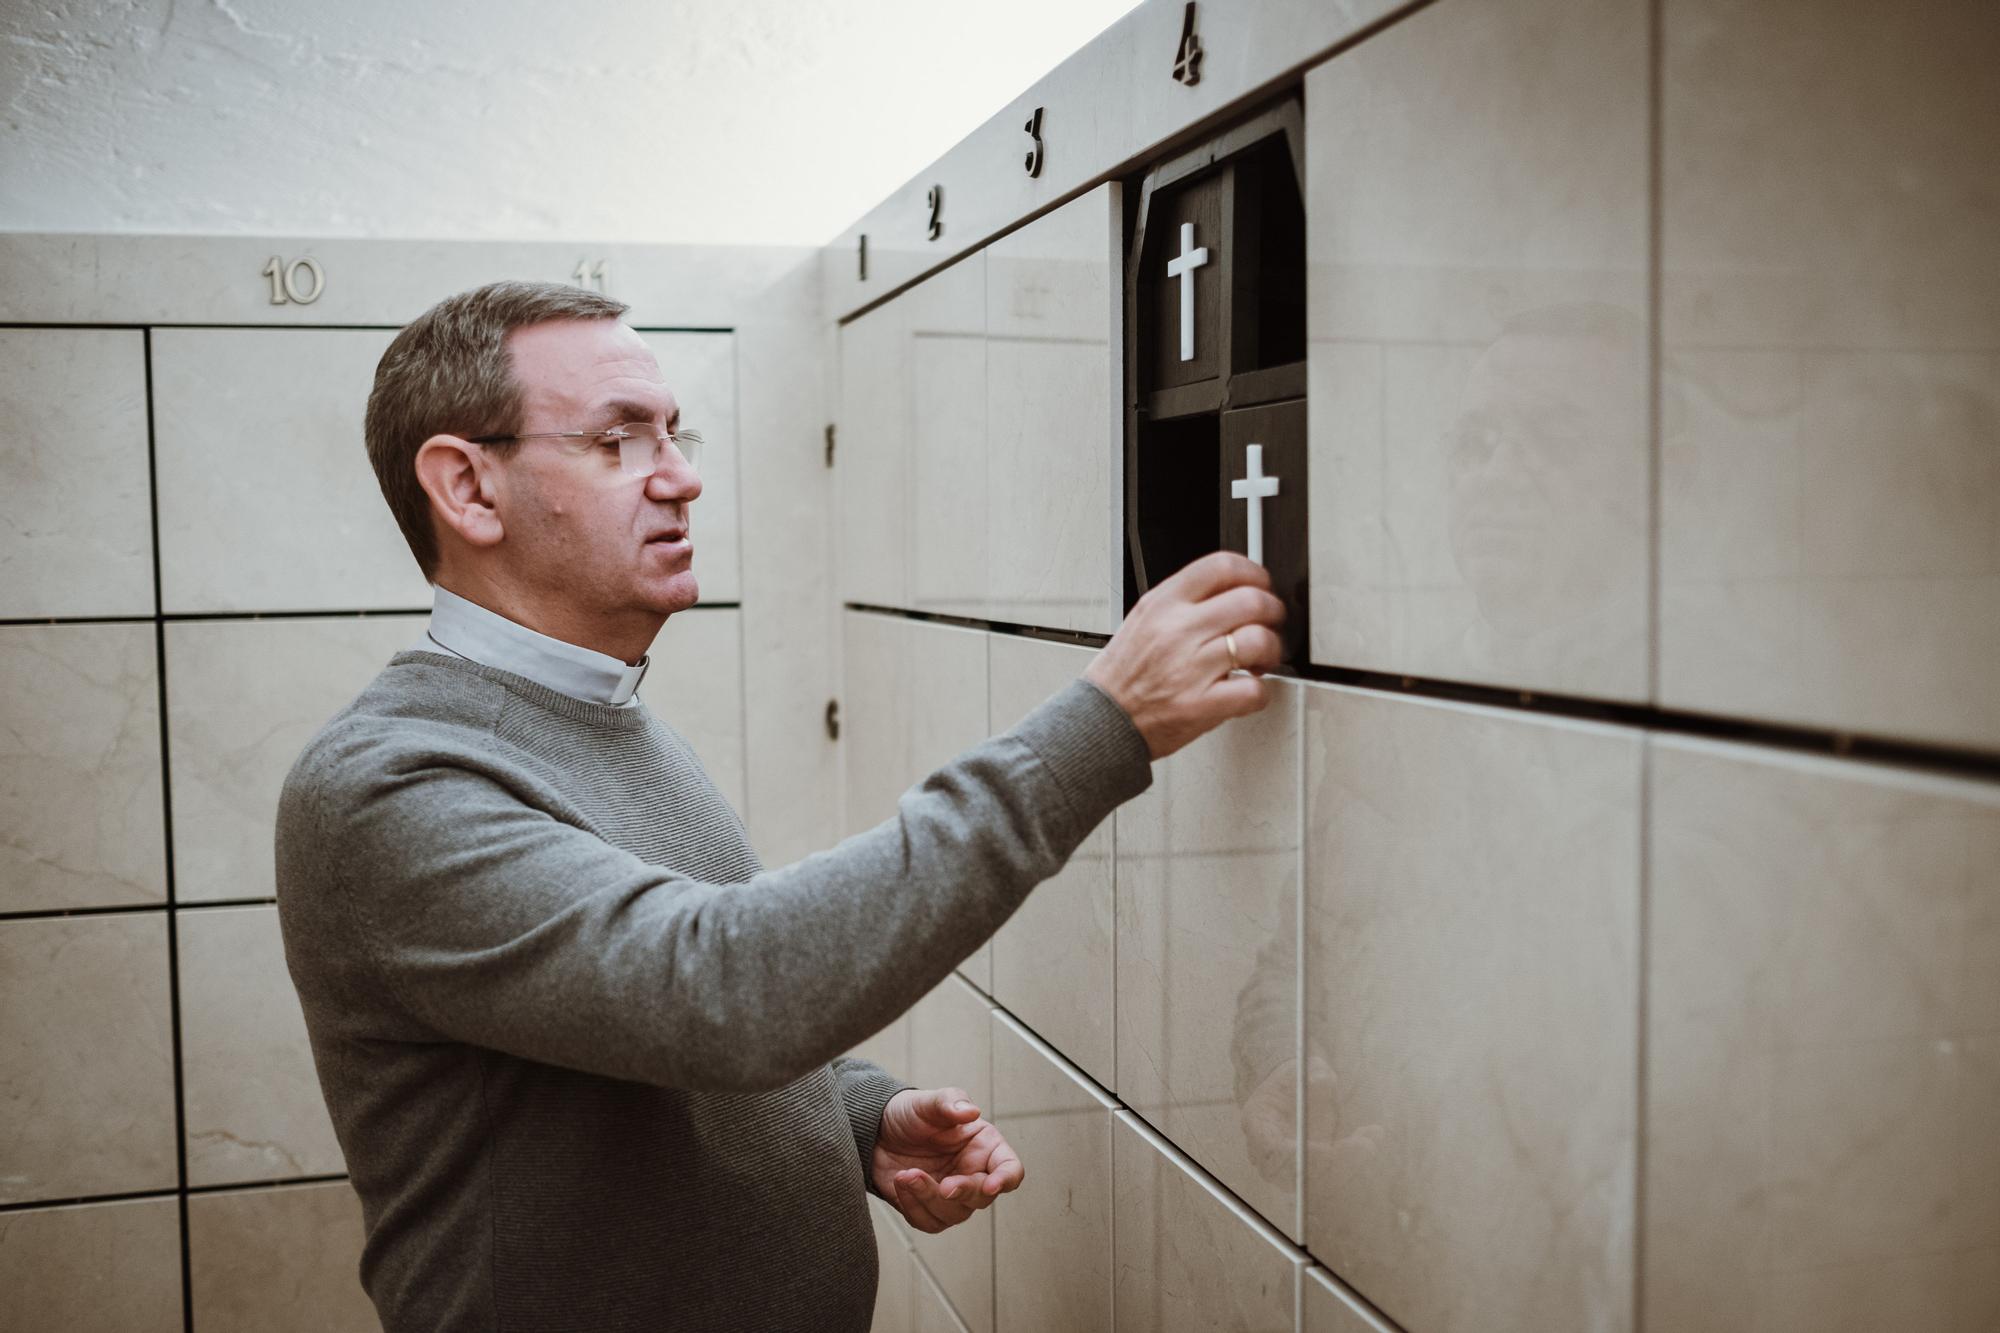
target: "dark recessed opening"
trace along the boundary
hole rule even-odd
[[[1217,491],[1220,463],[1219,419],[1211,414],[1165,422],[1140,422],[1136,457],[1138,513],[1142,516],[1139,538],[1147,585],[1155,585],[1194,560],[1220,548],[1222,536]]]

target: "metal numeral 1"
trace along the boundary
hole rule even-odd
[[[271,283],[270,305],[281,305],[292,303],[308,305],[316,301],[324,291],[326,281],[324,273],[315,260],[305,256],[286,265],[281,256],[273,255],[261,272]],[[310,276],[310,287],[304,287],[299,279],[302,273]]]
[[[927,239],[934,241],[940,238],[943,228],[941,213],[943,191],[941,185],[934,185],[927,191],[927,205],[930,211],[927,233]]]
[[[1195,86],[1200,80],[1200,64],[1203,52],[1196,30],[1196,0],[1188,0],[1184,13],[1183,31],[1173,71],[1173,78],[1189,87]]]
[[[588,289],[593,287],[601,294],[608,294],[608,260],[599,260],[594,265],[587,259],[579,262],[572,274],[573,285]]]
[[[1024,126],[1025,131],[1033,138],[1033,146],[1026,155],[1025,168],[1029,178],[1038,178],[1042,169],[1044,157],[1044,145],[1041,134],[1045,108],[1038,106]]]

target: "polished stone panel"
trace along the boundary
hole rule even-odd
[[[394,331],[163,329],[153,332],[153,383],[162,601],[167,612],[428,608],[431,594],[381,494],[365,451],[363,421],[374,370]]]
[[[1659,739],[1652,744],[1644,1326],[1656,1333],[1844,1333],[1887,1328],[1973,1333],[2000,1320],[2000,903],[2000,787],[1699,741]]]
[[[143,912],[72,918],[42,918],[0,921],[0,1097],[0,1204],[170,1188],[177,1184],[166,914]]]
[[[880,1199],[870,1197],[869,1214],[878,1254],[878,1283],[870,1333],[912,1333],[912,1325],[915,1276],[914,1259],[907,1247],[905,1236],[907,1225],[893,1207]]]
[[[183,1329],[178,1202],[171,1197],[0,1213],[0,1328],[15,1330],[88,1330],[92,1333],[179,1333]]]
[[[1114,1084],[1114,992],[1113,821],[1107,820],[1085,839],[1061,872],[1035,889],[993,939],[993,998],[1102,1085]],[[1002,733],[1083,672],[1096,655],[1091,649],[996,634],[989,639],[989,731]]]
[[[1313,1267],[1304,1274],[1301,1333],[1397,1333],[1392,1327],[1382,1320],[1348,1289],[1322,1268]]]
[[[1632,700],[1648,694],[1649,419],[1648,218],[1648,4],[1643,0],[1527,0],[1508,6],[1434,4],[1308,73],[1305,92],[1311,474],[1312,660],[1320,663]]]
[[[1110,1329],[1112,1321],[1111,1161],[1114,1101],[1013,1020],[997,1012],[993,1016],[993,1106],[987,1111],[1021,1158],[1027,1176],[1020,1188],[993,1205],[996,1330],[1000,1333],[1037,1333],[1058,1328]]]
[[[741,613],[738,609],[696,609],[671,616],[650,650],[652,661],[638,693],[648,709],[671,725],[694,750],[706,772],[740,815],[746,806],[745,715]]]
[[[981,252],[951,267],[898,298],[909,346],[909,379],[904,392],[908,405],[909,605],[919,610],[977,616],[988,616],[989,534],[987,529],[988,439],[985,339],[986,256]]]
[[[1275,1226],[1297,1238],[1297,1112],[1300,685],[1273,679],[1266,711],[1225,725],[1155,767],[1154,786],[1116,813],[1117,1095]]]
[[[195,1327],[206,1333],[264,1333],[268,1330],[309,1328],[334,1333],[377,1333],[381,1326],[358,1277],[364,1233],[360,1203],[351,1186],[343,1182],[193,1195],[188,1204],[190,1275]]]
[[[949,977],[910,1010],[910,1065],[906,1080],[919,1089],[956,1087],[964,1090],[983,1113],[1006,1133],[1008,1126],[993,1117],[993,1053],[992,1009],[984,997],[960,977]],[[994,1333],[994,1216],[1011,1201],[1004,1198],[964,1222],[936,1235],[910,1230],[912,1248],[972,1333]],[[917,1327],[926,1327],[920,1315]]]
[[[841,327],[838,334],[839,385],[835,472],[840,496],[837,521],[838,587],[842,601],[888,607],[908,606],[909,590],[907,559],[911,511],[908,385],[911,350],[905,332],[905,307],[893,300]]]
[[[699,430],[704,438],[698,461],[704,491],[690,508],[690,532],[695,545],[694,567],[703,601],[736,601],[742,598],[740,545],[742,445],[738,427],[738,395],[735,336],[729,333],[646,332],[641,335],[656,357],[663,379],[681,408],[683,425]]]
[[[0,627],[0,911],[17,912],[158,903],[166,897],[164,824],[155,632],[151,624]]]
[[[916,1333],[969,1333],[969,1325],[960,1318],[951,1305],[950,1299],[927,1272],[919,1268],[913,1273],[913,1328]]]
[[[899,796],[945,763],[987,738],[987,647],[983,632],[852,611],[844,616],[845,691],[842,730],[845,777],[845,832],[861,832],[895,815]],[[960,965],[967,978],[991,990],[991,947],[983,947]]]
[[[0,564],[0,617],[150,615],[154,605],[144,342],[139,330],[0,329],[0,419],[8,424],[0,449]]]
[[[833,536],[836,529],[838,489],[835,472],[823,466],[822,432],[832,409],[838,332],[821,318],[816,254],[764,289],[736,323],[739,396],[743,629],[746,759],[745,820],[764,864],[782,867],[836,842],[840,815],[838,742],[824,729],[824,708],[837,693],[839,641]]]
[[[1631,1329],[1639,1021],[1641,741],[1634,731],[1340,687],[1311,686],[1306,707],[1306,1244],[1314,1256],[1400,1325],[1442,1332],[1494,1328]]]
[[[345,1168],[314,1069],[301,1008],[286,967],[275,905],[181,910],[178,919],[183,1085],[188,1184],[198,1186],[337,1173]]]
[[[1123,356],[1113,259],[1123,249],[1119,187],[1106,184],[993,243],[986,254],[986,615],[995,621],[1111,633],[1121,618],[1122,411],[1114,390]]]
[[[420,641],[426,616],[400,616],[169,623],[166,628],[168,711],[177,900],[185,902],[274,897],[275,890],[272,840],[279,794],[290,767],[311,737],[374,678],[394,654]]]
[[[1662,6],[1660,595],[1659,698],[1672,706],[1990,748],[2000,739],[2000,432],[2000,274],[1990,238],[1999,230],[2000,88],[1990,73],[2000,49],[2000,13],[1993,6],[1932,0],[1883,8],[1851,0],[1741,6],[1710,0],[1670,0]]]
[[[1244,1333],[1288,1333],[1296,1327],[1295,1313],[1305,1256],[1287,1245],[1277,1232],[1224,1194],[1183,1156],[1127,1112],[1119,1112],[1113,1130],[1115,1309],[1117,1333],[1206,1333],[1210,1330],[1240,1330]]]

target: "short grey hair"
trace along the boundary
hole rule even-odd
[[[367,452],[385,498],[426,579],[434,581],[440,557],[429,498],[416,478],[415,457],[425,441],[441,432],[468,437],[513,434],[519,427],[523,393],[513,373],[506,341],[513,330],[554,320],[614,319],[629,310],[626,304],[578,287],[546,282],[501,281],[442,300],[400,331],[378,364],[367,406],[364,432]],[[484,446],[503,457],[519,445],[511,442]]]

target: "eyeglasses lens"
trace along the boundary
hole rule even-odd
[[[647,476],[657,469],[664,449],[670,445],[677,449],[690,468],[698,468],[701,437],[697,431],[685,428],[671,435],[648,423],[630,423],[619,428],[625,434],[620,444],[621,469],[629,477]]]

